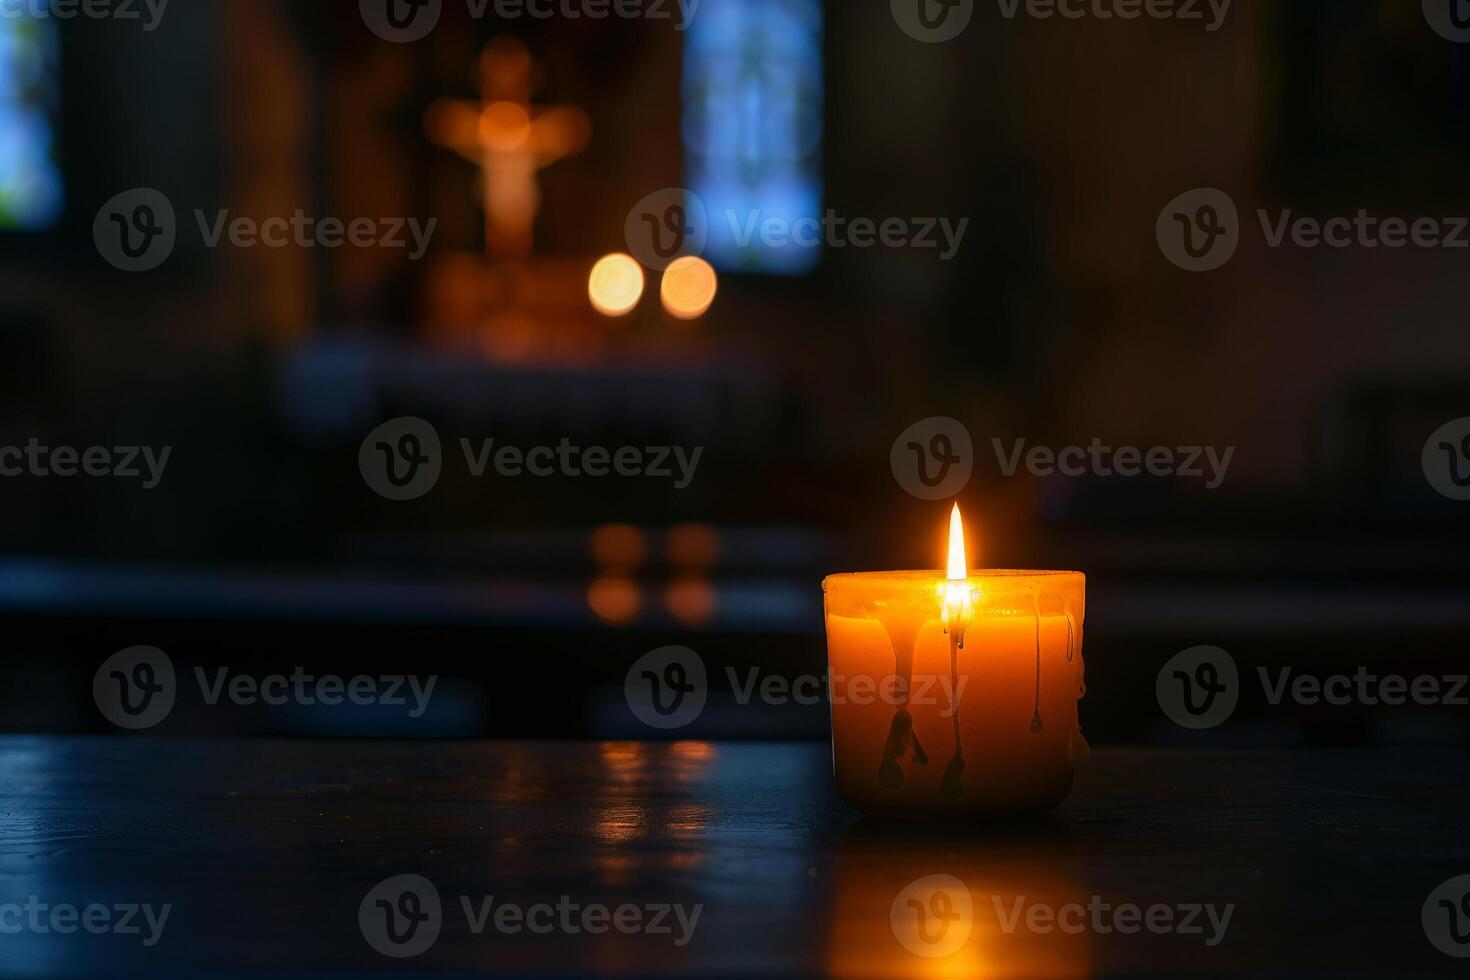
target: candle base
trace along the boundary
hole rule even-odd
[[[963,799],[956,797],[948,798],[941,794],[940,800],[919,803],[901,800],[890,794],[876,793],[861,785],[845,785],[839,772],[838,777],[839,794],[847,805],[867,817],[884,820],[944,822],[949,823],[985,821],[1004,822],[1008,820],[1045,814],[1059,806],[1070,794],[1073,784],[1071,772],[1050,786],[1029,786],[1022,791],[986,794]]]

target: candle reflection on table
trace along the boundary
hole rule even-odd
[[[1028,930],[1024,916],[1008,923],[1017,907],[1085,905],[1088,900],[1075,863],[1064,857],[1067,832],[1062,825],[1049,822],[1024,829],[934,834],[932,829],[863,819],[846,830],[839,846],[826,970],[834,976],[899,978],[1086,977],[1093,971],[1090,935]]]

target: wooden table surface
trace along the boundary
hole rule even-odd
[[[1427,940],[1420,912],[1438,884],[1470,871],[1470,760],[1452,749],[1241,750],[1119,749],[1097,751],[1068,804],[1047,819],[1011,827],[891,826],[857,819],[835,796],[825,744],[495,742],[469,743],[242,741],[16,737],[0,740],[0,977],[222,975],[226,976],[485,975],[781,976],[831,974],[880,977],[1166,975],[1464,976],[1470,961],[1448,958]],[[388,958],[369,946],[358,912],[376,884],[407,873],[432,881],[442,904],[438,939],[416,958]],[[647,923],[661,904],[700,914],[683,946],[678,924],[667,934],[572,931],[472,931],[466,915],[494,895],[494,907],[566,904],[573,928],[591,906],[637,906]],[[946,958],[916,956],[901,944],[894,924],[906,886],[929,875],[952,875],[973,897],[967,940]],[[1100,907],[1167,905],[1181,920],[1192,906],[1233,907],[1227,928],[1195,934],[1113,931],[1123,920],[1090,910],[1081,932],[1046,931],[1045,917],[1004,929],[1016,910]],[[47,913],[4,908],[37,904],[173,907],[153,946],[142,912],[140,935],[50,932]]]

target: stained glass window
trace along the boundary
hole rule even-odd
[[[808,273],[821,260],[821,235],[813,230],[822,213],[823,71],[823,20],[821,0],[702,0],[688,31],[685,53],[684,88],[688,186],[704,203],[710,230],[705,256],[716,266],[729,271],[789,275]]]
[[[56,127],[59,96],[58,71],[58,43],[54,19],[37,19],[16,9],[0,18],[0,230],[40,230],[53,225],[61,213],[62,182],[57,160]]]

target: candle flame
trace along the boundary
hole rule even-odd
[[[957,504],[953,507],[950,520],[947,582],[940,584],[941,608],[941,618],[959,648],[963,648],[963,635],[973,615],[973,605],[979,593],[970,586],[963,523],[959,508]]]
[[[969,575],[965,544],[963,522],[957,502],[953,508],[950,519],[948,555],[948,571],[947,576],[950,581],[963,581],[968,579]]]

